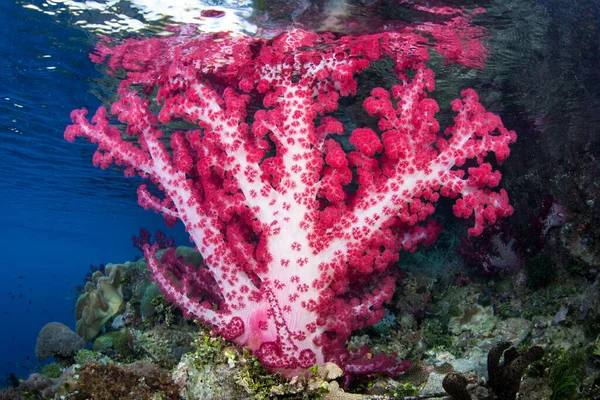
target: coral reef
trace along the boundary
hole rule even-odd
[[[105,364],[94,362],[90,362],[81,366],[78,370],[77,389],[71,398],[75,400],[82,399],[120,399],[127,400],[174,399],[178,397],[179,387],[175,385],[169,373],[151,363],[143,362],[137,362],[123,366],[111,363]]]

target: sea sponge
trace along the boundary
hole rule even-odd
[[[125,265],[120,265],[108,264],[105,269],[105,274],[99,271],[95,272],[92,277],[92,281],[87,283],[85,289],[85,293],[80,296],[77,302],[75,313],[76,319],[76,332],[86,341],[95,338],[106,322],[117,313],[123,302],[123,297],[121,279],[125,270]]]

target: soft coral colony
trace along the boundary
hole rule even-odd
[[[344,345],[352,331],[377,323],[395,290],[397,270],[389,267],[403,250],[414,251],[419,244],[433,243],[441,227],[430,217],[440,196],[455,198],[454,215],[474,221],[468,233],[478,236],[484,226],[512,213],[505,190],[494,191],[501,177],[484,158],[493,152],[498,163],[505,160],[517,135],[504,127],[499,117],[483,109],[474,90],[466,90],[452,104],[454,123],[442,133],[435,118],[438,104],[426,95],[434,88],[434,74],[425,64],[429,57],[425,38],[412,32],[388,32],[370,35],[337,37],[294,29],[269,40],[224,34],[198,35],[184,27],[177,36],[129,40],[116,45],[106,41],[95,48],[94,62],[107,63],[109,72],[124,69],[127,73],[111,111],[126,128],[127,138],[112,124],[103,106],[89,122],[85,110],[75,110],[64,137],[70,141],[82,136],[98,146],[93,164],[105,168],[112,164],[124,166],[126,176],[138,175],[154,183],[163,195],[159,199],[143,184],[138,191],[139,204],[162,214],[170,225],[180,219],[204,259],[205,268],[197,269],[171,256],[157,260],[153,246],[143,248],[154,279],[165,295],[189,316],[208,325],[225,337],[252,350],[266,367],[290,377],[332,360],[349,375],[374,372],[394,374],[407,370],[409,362],[396,362],[394,355],[363,358],[365,351],[350,354]],[[358,74],[380,59],[392,59],[398,83],[389,90],[374,87],[362,107],[377,122],[376,126],[357,128],[348,133],[336,115],[341,97],[356,96]],[[175,120],[179,130],[170,129]]]

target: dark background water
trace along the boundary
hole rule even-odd
[[[12,371],[23,377],[38,366],[33,354],[38,331],[47,322],[60,321],[74,328],[75,286],[80,285],[89,265],[130,260],[138,255],[129,238],[142,226],[153,230],[163,226],[160,218],[138,207],[135,195],[136,182],[124,178],[119,172],[97,170],[90,164],[94,147],[84,142],[66,143],[62,137],[71,110],[80,107],[96,108],[100,102],[90,91],[98,88],[96,79],[100,75],[87,57],[96,39],[92,34],[74,26],[76,19],[66,13],[51,15],[22,7],[26,3],[0,0],[0,235],[0,377]],[[600,248],[600,184],[597,177],[600,173],[600,0],[560,1],[497,0],[493,1],[447,1],[446,4],[481,5],[488,11],[475,21],[489,30],[488,44],[490,53],[485,69],[478,71],[452,67],[437,71],[438,96],[445,100],[456,97],[461,89],[471,86],[479,92],[485,105],[501,115],[507,127],[517,130],[519,139],[503,169],[503,184],[508,190],[516,212],[513,221],[524,220],[535,213],[545,195],[552,194],[588,229],[589,242]],[[410,12],[409,2],[400,0],[363,1],[355,0],[350,16],[367,30],[381,26],[386,20],[409,21],[422,18],[422,14]],[[309,8],[297,8],[298,2],[282,0],[256,14],[254,22],[263,24],[266,30],[300,21],[306,29],[322,23],[323,1],[315,1]],[[168,232],[181,244],[188,242],[180,227]],[[43,1],[33,1],[41,9]],[[294,14],[294,21],[285,19]]]

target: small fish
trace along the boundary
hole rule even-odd
[[[23,275],[19,275],[18,278],[19,279],[24,279],[24,276]]]

